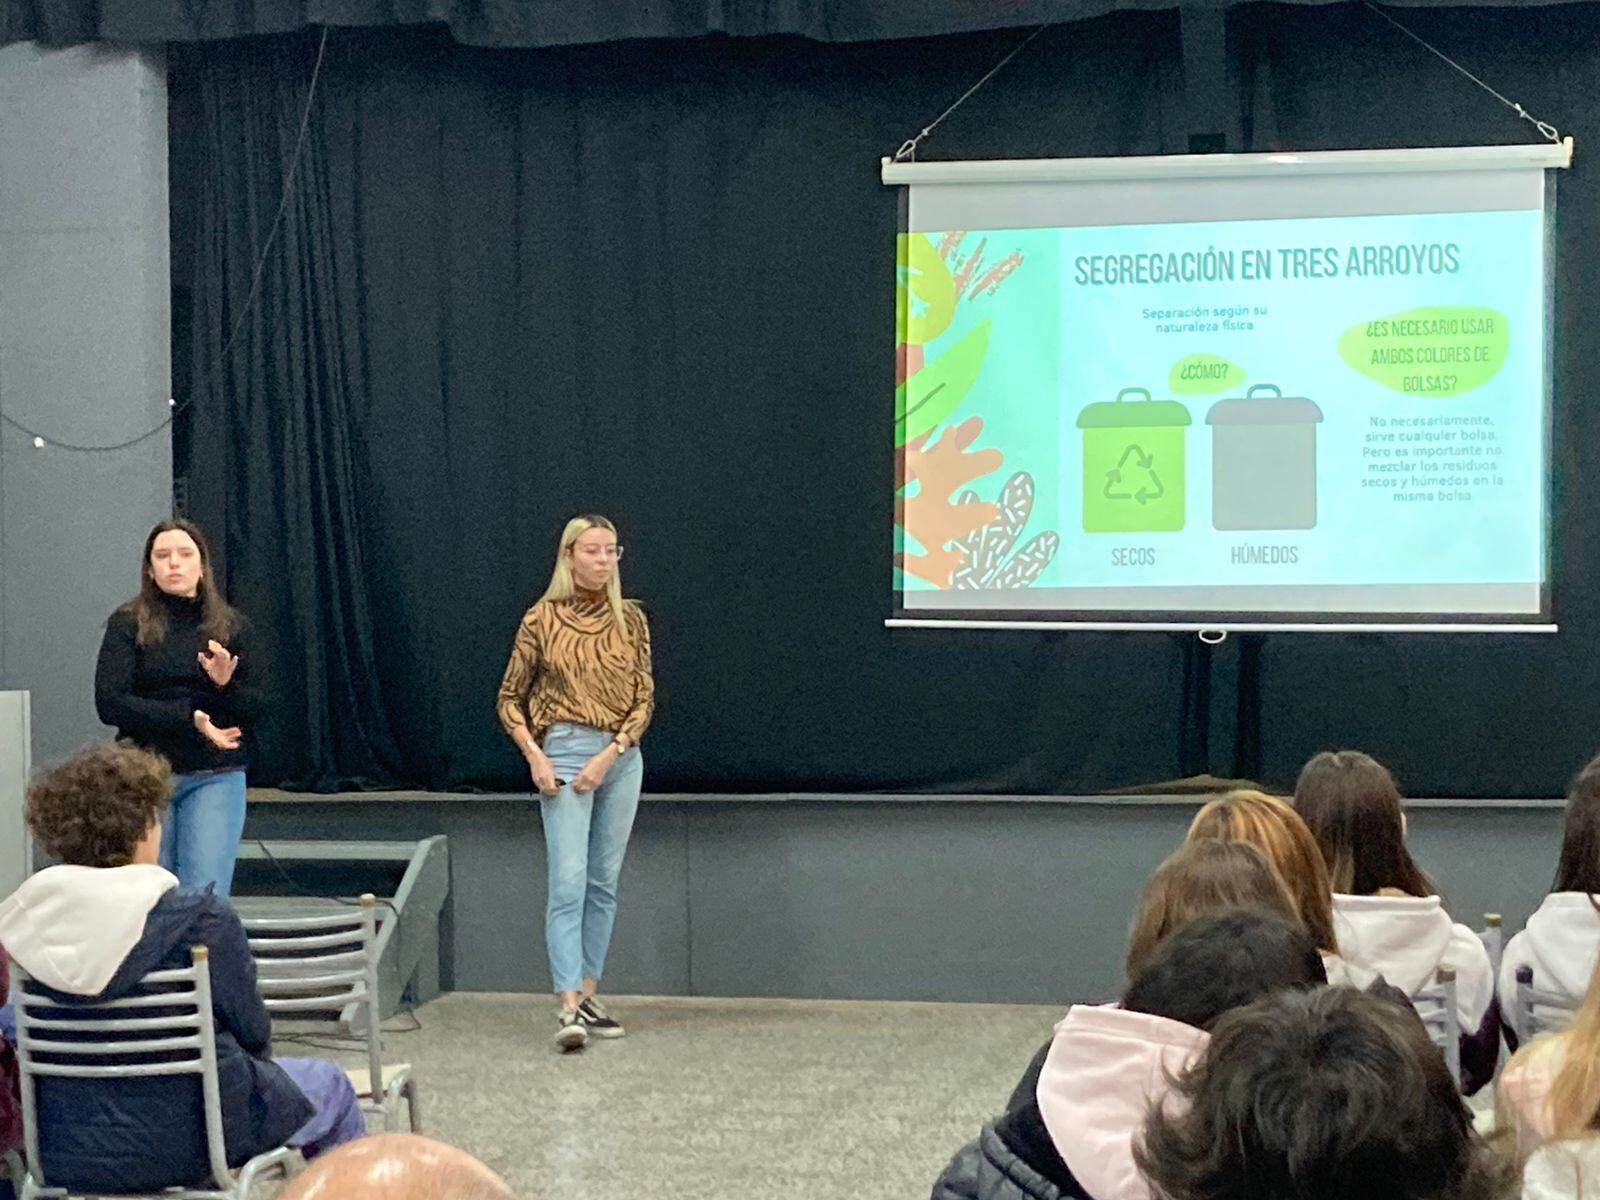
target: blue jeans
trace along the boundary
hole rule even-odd
[[[548,883],[546,942],[555,992],[580,990],[583,979],[600,980],[615,921],[618,880],[641,792],[643,763],[639,749],[633,746],[617,757],[597,791],[579,796],[569,785],[590,757],[605,748],[615,735],[579,725],[557,723],[547,733],[542,747],[551,761],[557,778],[566,782],[555,796],[541,797],[541,813],[547,849]]]
[[[159,863],[178,876],[181,887],[201,889],[214,883],[217,896],[229,896],[246,809],[246,775],[239,769],[176,775],[171,807],[163,827]]]

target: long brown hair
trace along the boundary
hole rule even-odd
[[[137,624],[136,643],[142,646],[161,642],[167,634],[167,610],[162,601],[163,593],[152,576],[150,561],[156,539],[165,532],[179,531],[185,533],[195,542],[202,566],[196,595],[201,604],[201,630],[207,637],[225,643],[238,628],[239,618],[237,611],[228,605],[213,578],[210,553],[203,534],[197,525],[185,518],[173,518],[156,523],[145,542],[140,565],[140,585],[138,594],[122,607],[134,616]]]
[[[1437,887],[1415,862],[1406,845],[1401,795],[1390,771],[1367,754],[1353,750],[1316,754],[1303,768],[1295,787],[1294,807],[1314,835],[1326,863],[1333,892],[1352,895],[1373,895],[1384,889],[1394,889],[1417,898],[1437,895]]]
[[[1592,905],[1596,903],[1596,894],[1600,892],[1600,756],[1589,762],[1577,775],[1569,788],[1562,844],[1552,892],[1583,892],[1589,894]]]
[[[1159,865],[1147,882],[1132,925],[1126,959],[1126,974],[1129,981],[1138,976],[1153,949],[1167,936],[1202,915],[1230,907],[1264,906],[1280,914],[1297,927],[1304,928],[1292,897],[1266,857],[1249,843],[1208,838],[1181,846]]]
[[[1292,808],[1282,800],[1258,791],[1237,790],[1209,802],[1197,812],[1185,840],[1192,842],[1206,838],[1251,844],[1266,856],[1295,903],[1298,914],[1321,951],[1338,953],[1333,921],[1332,892],[1325,863],[1309,830]]]

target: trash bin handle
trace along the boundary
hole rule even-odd
[[[1116,397],[1116,402],[1122,402],[1127,397],[1131,395],[1142,397],[1146,401],[1152,401],[1152,396],[1148,389],[1140,387],[1131,387],[1120,390]]]
[[[1282,394],[1281,389],[1275,385],[1271,384],[1258,384],[1250,387],[1246,394],[1246,399],[1253,399],[1257,397],[1257,393],[1269,392],[1275,398],[1281,398]]]

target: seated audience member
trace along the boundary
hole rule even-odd
[[[1135,1157],[1157,1197],[1167,1200],[1494,1200],[1514,1193],[1512,1164],[1489,1151],[1477,1134],[1454,1080],[1415,1013],[1354,988],[1335,988],[1281,992],[1228,1014],[1218,1021],[1203,1054],[1174,1086],[1173,1103],[1150,1112]]]
[[[1500,1010],[1507,1025],[1507,1040],[1514,1047],[1528,1032],[1517,1028],[1516,996],[1518,968],[1531,966],[1536,989],[1568,999],[1575,1008],[1600,957],[1600,826],[1600,757],[1583,767],[1569,789],[1561,848],[1553,887],[1521,932],[1512,937],[1505,947],[1499,979]]]
[[[113,1000],[137,992],[141,978],[151,971],[189,967],[192,947],[207,946],[227,1161],[233,1166],[287,1142],[311,1154],[364,1133],[363,1117],[348,1078],[331,1062],[270,1058],[271,1020],[260,996],[244,929],[228,903],[210,892],[179,890],[176,878],[157,864],[162,820],[171,792],[171,770],[162,758],[128,745],[94,744],[37,778],[28,790],[26,816],[32,832],[58,865],[40,871],[0,904],[0,944],[50,999]],[[81,1192],[143,1192],[196,1183],[208,1174],[198,1078],[189,1076],[107,1080],[46,1077],[38,1083],[38,1140],[47,1182]]]
[[[1450,919],[1430,878],[1415,863],[1405,843],[1405,822],[1399,790],[1387,769],[1362,752],[1319,753],[1306,764],[1296,785],[1294,805],[1318,843],[1332,883],[1336,933],[1345,959],[1375,972],[1413,999],[1433,984],[1439,966],[1455,967],[1463,1088],[1470,1094],[1492,1079],[1498,1056],[1499,1029],[1491,960],[1475,931]]]
[[[1523,1181],[1525,1200],[1576,1200],[1600,1196],[1600,968],[1594,968],[1572,1025],[1562,1032],[1536,1038],[1514,1055],[1502,1072],[1496,1087],[1497,1127],[1513,1137],[1519,1159],[1525,1162]]]
[[[1322,985],[1326,980],[1318,950],[1300,923],[1263,907],[1226,910],[1194,919],[1159,943],[1148,955],[1119,1006],[1073,1006],[1059,1024],[1033,1098],[984,1127],[978,1138],[957,1153],[933,1187],[933,1200],[1142,1200],[1150,1194],[1132,1158],[1132,1141],[1151,1106],[1159,1103],[1173,1077],[1206,1045],[1206,1031],[1224,1013],[1279,989]]]
[[[1382,990],[1386,986],[1376,972],[1353,964],[1343,955],[1335,933],[1331,889],[1325,864],[1312,835],[1296,812],[1284,801],[1261,792],[1238,789],[1207,803],[1196,813],[1187,836],[1188,842],[1209,839],[1252,844],[1269,859],[1294,900],[1301,918],[1321,951],[1330,983]]]
[[[413,1134],[381,1134],[339,1148],[318,1159],[281,1192],[280,1200],[515,1200],[506,1183],[486,1166],[459,1149]]]
[[[1271,909],[1298,925],[1299,917],[1293,901],[1263,854],[1247,844],[1207,840],[1180,847],[1162,862],[1148,880],[1133,921],[1125,961],[1124,980],[1136,979],[1150,953],[1170,934],[1197,917],[1226,908],[1260,905]],[[1032,1099],[1051,1044],[1047,1039],[1032,1059],[1006,1106],[1008,1112]]]
[[[18,1071],[11,1031],[5,1027],[5,1022],[0,1019],[0,1156],[11,1150],[21,1150],[24,1140],[18,1081]],[[0,1007],[5,1006],[9,990],[8,960],[4,948],[0,945]],[[11,1200],[13,1191],[0,1173],[0,1200]]]

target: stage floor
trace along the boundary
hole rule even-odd
[[[768,1200],[833,1200],[925,1196],[948,1158],[1001,1108],[1031,1055],[1050,1035],[1059,1007],[619,997],[610,1006],[629,1034],[564,1057],[553,1046],[554,1007],[547,997],[455,994],[420,1008],[421,1031],[387,1036],[387,1060],[410,1062],[419,1075],[427,1133],[469,1150],[502,1173],[523,1200]],[[279,1024],[274,1042],[280,1053],[330,1055],[283,1037],[298,1026]],[[360,1055],[333,1054],[352,1066]]]

